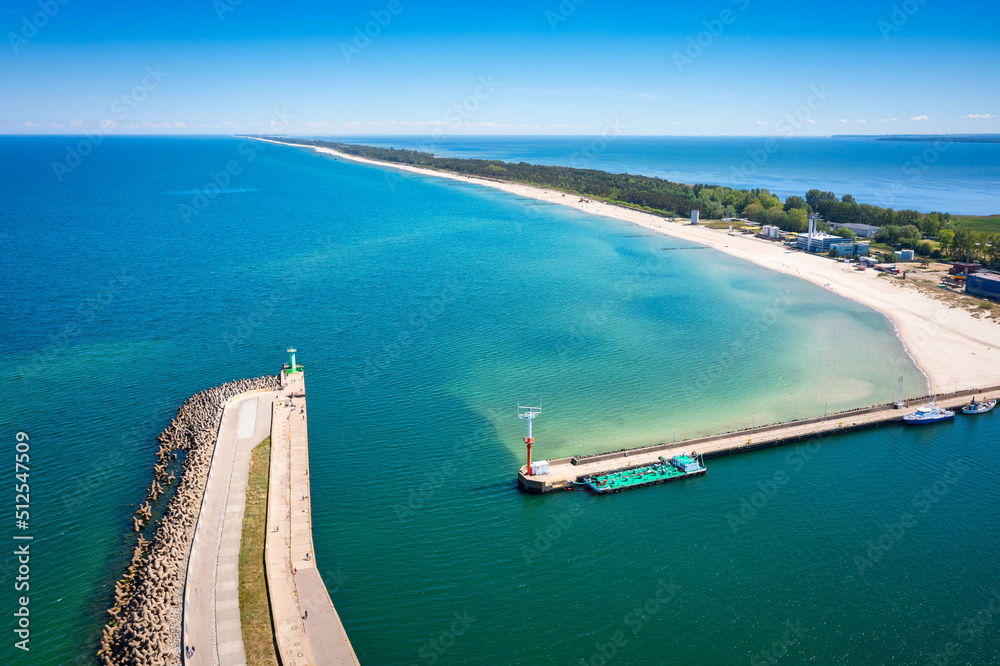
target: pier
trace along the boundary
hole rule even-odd
[[[267,532],[265,544],[265,571],[279,659],[282,666],[329,665],[355,665],[359,662],[318,570],[312,541],[307,420],[304,373],[302,366],[296,365],[293,354],[289,367],[282,371],[282,395],[272,403],[270,471],[267,512]]]
[[[583,483],[583,479],[629,468],[655,465],[660,459],[682,454],[699,455],[706,459],[730,455],[890,424],[902,422],[903,417],[917,407],[930,402],[931,396],[905,401],[903,407],[884,405],[841,412],[826,416],[764,426],[728,433],[601,454],[560,458],[548,461],[548,473],[531,475],[528,463],[519,469],[517,478],[519,490],[531,493],[541,493],[572,489]],[[938,406],[959,412],[956,418],[963,418],[959,410],[974,397],[985,399],[1000,398],[1000,386],[963,391],[937,397]],[[981,416],[967,416],[964,418],[985,418]],[[908,427],[934,427],[925,425]]]

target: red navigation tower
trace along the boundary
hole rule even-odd
[[[527,420],[528,426],[527,436],[523,440],[527,446],[527,462],[526,475],[532,475],[531,462],[531,451],[534,440],[532,436],[532,421],[542,409],[539,407],[523,407],[518,404],[518,417]]]

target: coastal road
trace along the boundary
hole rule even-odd
[[[182,659],[185,664],[219,664],[229,666],[246,663],[240,618],[239,599],[239,555],[251,450],[271,433],[271,405],[281,392],[260,392],[236,397],[227,404],[223,415],[189,562],[184,604]],[[188,660],[183,649],[192,646],[196,648],[195,656]]]

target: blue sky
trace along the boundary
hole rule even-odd
[[[0,109],[0,132],[67,134],[95,129],[122,134],[221,134],[269,131],[294,134],[596,134],[612,131],[635,135],[797,135],[1000,132],[1000,7],[996,4],[939,1],[804,3],[734,0],[700,3],[643,3],[624,0],[516,0],[492,4],[398,0],[274,4],[255,0],[181,0],[171,3],[106,3],[77,0],[7,0],[0,11],[0,80],[6,93]]]

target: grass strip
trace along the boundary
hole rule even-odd
[[[239,595],[242,632],[247,664],[251,666],[266,665],[277,666],[277,650],[273,630],[273,623],[269,605],[264,566],[264,551],[266,527],[267,498],[271,442],[269,437],[252,450],[239,560]]]

